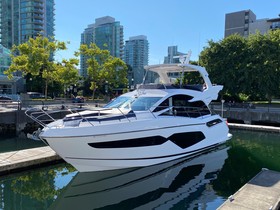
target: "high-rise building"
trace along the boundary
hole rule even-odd
[[[91,43],[95,43],[94,38],[94,24],[90,24],[92,25],[88,25],[88,26],[81,35],[81,44],[85,44],[90,45]],[[79,74],[84,77],[88,76],[87,75],[87,65],[86,60],[87,62],[87,57],[84,55],[80,55],[80,67]]]
[[[24,81],[22,77],[15,76],[11,79],[8,79],[7,77],[3,72],[8,69],[11,63],[11,60],[10,55],[11,51],[0,44],[0,95],[4,94],[9,96],[14,99],[18,99],[18,96],[15,94],[24,90]]]
[[[185,55],[187,53],[184,53],[178,52],[178,47],[176,46],[169,46],[168,49],[168,55],[164,57],[164,64],[180,63],[179,59],[181,55]]]
[[[0,94],[15,94],[24,91],[24,78],[15,76],[12,80],[7,79],[7,77],[2,72],[10,66],[10,60],[7,55],[9,49],[11,49],[13,45],[18,45],[25,42],[30,38],[34,38],[39,35],[41,35],[50,38],[54,37],[54,0],[0,0]]]
[[[135,85],[140,84],[142,83],[145,72],[144,67],[146,65],[148,65],[149,48],[149,44],[146,36],[142,35],[138,36],[130,37],[125,43],[125,62],[131,67],[131,71],[130,71],[128,76],[129,86],[133,89]]]
[[[26,42],[30,37],[35,38],[39,34],[50,38],[54,36],[54,0],[0,0],[0,44],[9,49],[11,49],[14,44],[17,45]]]
[[[123,59],[124,53],[123,29],[123,27],[119,21],[115,21],[115,18],[108,16],[107,16],[99,18],[95,19],[95,23],[88,25],[88,26],[81,35],[81,44],[85,44],[90,45],[91,43],[95,43],[100,49],[104,49],[109,50],[111,55],[115,57],[117,57]],[[86,77],[87,75],[87,70],[86,57],[82,55],[81,54],[80,65],[80,75]]]
[[[255,14],[250,10],[242,10],[244,11],[240,11],[226,14],[225,19],[225,31],[224,36],[226,37],[232,34],[236,33],[246,37],[250,34],[254,34],[258,30],[261,34],[265,34],[267,31],[276,29],[280,28],[280,17],[271,19],[267,18],[263,19],[257,19]]]

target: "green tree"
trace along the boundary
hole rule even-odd
[[[77,56],[81,54],[85,56],[87,60],[87,69],[88,77],[91,82],[90,84],[90,88],[92,91],[93,98],[94,100],[95,93],[98,88],[101,88],[108,84],[112,88],[116,88],[124,84],[127,84],[127,67],[125,63],[121,59],[111,56],[109,50],[101,50],[96,44],[92,43],[89,45],[81,45],[79,50],[76,54]]]
[[[63,59],[61,63],[57,63],[57,65],[54,77],[55,77],[55,81],[58,81],[64,88],[64,92],[65,90],[65,88],[71,85],[76,84],[79,78],[78,70],[77,70],[76,66],[78,66],[80,60],[76,59],[73,58],[68,60],[64,59]]]
[[[268,99],[270,102],[273,96],[279,97],[279,84],[280,52],[280,30],[270,31],[266,34],[262,35],[259,33],[249,35],[249,37],[245,38],[235,34],[227,37],[219,42],[209,41],[208,46],[204,48],[200,55],[200,64],[206,67],[213,82],[224,85],[223,93],[225,96],[229,96],[235,99],[244,100],[248,99],[253,100],[261,100]]]
[[[18,71],[22,72],[23,77],[28,74],[35,76],[40,76],[44,79],[45,83],[45,96],[47,99],[48,88],[48,84],[56,79],[55,76],[57,75],[53,72],[56,72],[59,66],[54,62],[52,58],[55,53],[60,50],[66,50],[66,43],[58,41],[52,41],[45,37],[38,36],[35,38],[31,38],[25,43],[21,44],[17,46],[13,46],[11,55],[11,59],[12,63],[8,70],[4,72],[9,78],[13,77],[13,74]]]
[[[238,35],[232,35],[218,42],[210,41],[208,42],[209,46],[202,51],[200,55],[200,64],[206,67],[213,83],[220,84],[224,86],[222,94],[231,96],[238,99],[238,93],[243,92],[242,88],[246,79],[243,74],[241,74],[244,68],[243,60],[245,59],[247,55],[245,50],[246,48],[246,43],[244,38]]]
[[[258,97],[255,99],[264,98],[271,102],[273,96],[279,97],[279,89],[280,79],[279,75],[280,65],[280,30],[273,31],[269,31],[266,35],[262,35],[259,33],[252,35],[248,37],[248,50],[250,55],[247,61],[247,69],[251,72],[251,76],[252,80],[250,85],[251,87],[251,97],[256,96]]]

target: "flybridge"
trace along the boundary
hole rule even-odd
[[[194,65],[189,64],[190,57],[191,55],[191,51],[190,51],[185,55],[177,56],[173,57],[175,58],[179,57],[180,63],[181,64],[162,64],[146,66],[145,67],[146,70],[149,71],[156,73],[158,76],[156,83],[163,84],[172,84],[174,85],[177,81],[177,79],[180,79],[180,88],[183,88],[183,78],[185,73],[190,72],[198,72],[205,82],[201,84],[203,84],[205,89],[213,86],[208,76],[208,74],[205,68],[200,66]],[[203,89],[195,87],[194,90],[199,90],[201,91]],[[145,76],[143,82],[144,84],[146,75]]]
[[[212,84],[208,76],[208,74],[205,68],[204,67],[188,64],[159,64],[157,65],[146,66],[145,68],[148,72],[149,71],[157,73],[159,77],[158,82],[158,83],[163,84],[173,84],[175,79],[169,76],[170,74],[179,73],[181,74],[180,77],[183,77],[183,74],[189,72],[199,72],[205,83],[206,83],[207,87],[212,86]]]

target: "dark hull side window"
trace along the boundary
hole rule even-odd
[[[186,117],[190,117],[194,118],[202,116],[211,114],[209,108],[205,105],[206,104],[202,101],[189,102],[193,97],[186,95],[174,95],[167,99],[162,102],[154,111],[155,112],[160,111],[169,107],[170,109],[166,112],[165,112],[160,115],[173,115]]]

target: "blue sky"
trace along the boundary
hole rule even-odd
[[[124,29],[124,40],[128,40],[130,36],[146,35],[149,42],[149,64],[157,64],[162,63],[164,58],[167,54],[167,47],[177,45],[180,52],[185,52],[192,51],[191,60],[197,60],[200,52],[207,44],[208,40],[220,41],[224,36],[225,14],[238,11],[250,9],[255,13],[258,19],[279,17],[280,11],[280,0],[274,0],[194,0],[137,0],[81,0],[77,1],[71,0],[55,0],[56,5],[55,8],[55,36],[57,40],[71,43],[67,45],[68,50],[64,52],[59,52],[55,59],[57,59],[74,57],[74,53],[79,47],[81,34],[88,25],[94,23],[96,18],[107,16],[113,17],[123,25]]]

